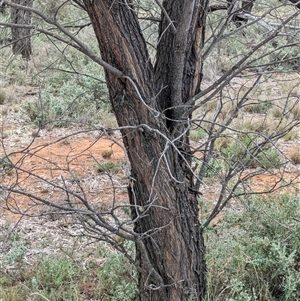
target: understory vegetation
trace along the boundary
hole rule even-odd
[[[214,219],[205,229],[208,290],[206,301],[300,301],[300,213],[299,180],[279,191],[275,185],[266,194],[251,190],[251,182],[245,175],[276,175],[287,172],[300,165],[300,146],[294,147],[299,142],[300,96],[300,46],[296,32],[292,29],[286,36],[280,35],[270,44],[266,44],[259,49],[248,65],[243,67],[218,93],[207,91],[206,100],[193,111],[190,126],[193,171],[202,173],[201,183],[204,195],[212,183],[226,183],[232,191],[232,197],[218,219]],[[0,161],[1,182],[12,176],[14,171],[5,150],[5,139],[31,131],[33,143],[41,130],[66,129],[78,127],[85,130],[101,130],[106,139],[110,139],[110,133],[116,131],[117,125],[110,103],[103,70],[89,58],[63,43],[36,34],[32,36],[33,51],[32,60],[24,61],[18,56],[12,55],[9,47],[1,48],[0,127],[2,145]],[[82,301],[91,300],[114,301],[134,301],[138,293],[137,272],[133,262],[107,243],[85,241],[79,248],[75,237],[68,236],[68,247],[59,245],[53,252],[43,254],[51,242],[46,239],[37,248],[32,246],[32,241],[11,222],[0,224],[0,301]],[[209,46],[215,38],[212,25],[223,17],[226,11],[217,11],[209,15],[208,38],[204,49],[203,90],[225,74],[236,63],[246,56],[250,46],[265,38],[267,30],[258,23],[236,32],[236,27],[224,30],[226,39],[220,38],[212,51]],[[88,19],[82,18],[78,9],[63,6],[57,18],[70,27],[83,26],[75,33],[99,55],[98,46]],[[112,148],[101,152],[103,161],[95,161],[93,167],[98,175],[107,175],[111,185],[113,176],[125,170],[125,159],[114,160]],[[199,197],[200,218],[204,224],[216,199],[209,202]],[[57,1],[36,1],[36,6],[48,15],[56,14]],[[141,28],[149,35],[149,52],[155,54],[151,46],[156,44],[156,37],[145,17]],[[134,254],[135,247],[133,243],[117,237],[112,232],[112,239],[124,247],[129,254]],[[4,127],[11,119],[12,111],[17,117],[17,130]],[[270,5],[270,1],[262,1],[254,9],[255,15]],[[10,38],[10,30],[1,27],[1,36]],[[116,208],[103,209],[108,216],[115,216]],[[299,18],[289,23],[291,27],[300,27]],[[129,215],[130,207],[122,204],[123,213]],[[0,210],[5,202],[0,190]],[[1,19],[9,18],[9,13],[5,10]],[[238,176],[240,186],[232,184]],[[68,9],[74,12],[71,21]],[[82,180],[75,178],[74,186]],[[35,257],[35,261],[28,261],[28,257]],[[150,11],[156,5],[149,4]],[[224,197],[229,190],[223,189]],[[113,207],[117,198],[114,194]],[[62,179],[64,186],[68,180]],[[209,159],[204,158],[207,152]],[[114,191],[120,188],[116,185]]]
[[[241,211],[227,210],[219,221],[214,223],[205,230],[208,268],[208,292],[207,301],[261,301],[265,300],[276,301],[295,301],[300,299],[300,201],[298,197],[287,193],[283,195],[246,197],[240,200]],[[0,264],[0,300],[10,301],[29,300],[71,301],[96,300],[115,301],[119,300],[133,301],[137,292],[136,275],[135,268],[125,257],[106,245],[100,245],[93,250],[93,259],[87,260],[86,254],[75,248],[67,252],[60,250],[55,254],[47,256],[41,259],[32,266],[26,263],[26,255],[35,250],[30,250],[30,243],[25,241],[19,233],[9,233],[11,242],[7,242],[8,229],[2,226],[0,241],[7,246],[6,254],[2,254]],[[127,242],[127,247],[133,251],[133,245]]]

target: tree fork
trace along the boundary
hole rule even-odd
[[[175,82],[164,81],[166,72],[175,66],[163,63],[154,70],[149,57],[145,41],[142,35],[136,14],[128,2],[105,0],[107,1],[85,1],[85,6],[90,17],[97,37],[103,60],[125,74],[129,79],[119,78],[106,71],[106,78],[111,101],[119,126],[123,128],[122,135],[131,165],[131,184],[129,188],[129,194],[135,231],[137,236],[136,245],[136,262],[139,278],[139,300],[184,301],[189,299],[200,300],[204,297],[206,290],[206,270],[204,256],[204,245],[201,227],[198,217],[197,197],[193,192],[193,175],[189,168],[190,159],[188,155],[189,145],[181,152],[172,140],[174,138],[159,109],[167,109],[158,103],[165,100],[153,98],[162,83],[173,88]],[[202,65],[201,59],[195,56],[201,49],[192,48],[197,45],[201,47],[202,39],[194,41],[203,32],[198,20],[204,15],[200,13],[200,2],[192,6],[193,1],[189,1],[189,7],[194,9],[188,19],[188,39],[178,58],[183,65],[181,77],[187,81],[183,96],[175,97],[171,89],[168,94],[161,92],[169,99],[168,106],[184,104],[182,97],[188,100],[191,93],[198,92]],[[172,48],[173,39],[167,36],[175,34],[166,30],[165,51]],[[182,140],[188,141],[186,126],[181,128]],[[185,62],[190,64],[188,78]],[[163,62],[159,57],[162,53],[162,48],[158,53],[157,60]],[[182,9],[180,1],[173,1]],[[172,54],[168,54],[169,63]],[[130,129],[125,127],[130,125]]]

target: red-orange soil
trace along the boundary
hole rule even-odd
[[[4,183],[19,188],[26,187],[32,193],[44,197],[49,197],[53,200],[58,200],[64,196],[63,191],[49,190],[45,187],[45,180],[51,181],[56,178],[61,181],[62,179],[70,181],[72,177],[79,180],[88,179],[82,186],[87,190],[87,197],[90,201],[102,204],[110,202],[115,194],[122,203],[127,202],[126,187],[126,183],[122,183],[121,188],[117,190],[113,189],[110,181],[104,177],[98,177],[96,181],[100,182],[101,188],[94,190],[90,188],[89,183],[95,176],[99,175],[97,171],[97,164],[107,160],[115,162],[124,160],[124,151],[119,140],[109,139],[108,137],[94,138],[87,135],[70,136],[69,138],[61,140],[50,135],[43,135],[43,137],[31,138],[32,144],[27,143],[28,147],[22,148],[14,144],[5,148],[7,153],[15,153],[9,157],[19,170],[17,174],[14,171],[5,178]],[[295,172],[284,172],[283,174],[261,175],[254,176],[250,182],[251,189],[256,192],[260,192],[268,188],[276,187],[278,182],[282,177],[286,181],[293,181],[293,186],[288,186],[284,191],[291,191],[291,187],[300,189],[300,184],[299,173]],[[16,211],[25,212],[28,208],[32,207],[30,213],[34,213],[37,207],[35,203],[28,197],[16,194],[10,194],[9,201],[10,208]],[[217,196],[217,190],[213,184],[205,189],[205,194],[203,197],[213,203]],[[9,220],[15,220],[19,218],[19,214],[13,214],[6,210],[2,210],[1,216]],[[112,151],[112,156],[108,159],[104,159],[105,153]],[[35,175],[44,178],[42,180]]]
[[[39,138],[34,138],[34,142],[27,148],[18,150],[14,149],[14,154],[10,155],[10,159],[19,171],[13,170],[5,176],[4,184],[17,189],[25,187],[30,193],[44,197],[51,197],[51,200],[58,200],[64,196],[63,192],[54,189],[48,190],[45,185],[47,180],[51,181],[56,178],[61,181],[79,180],[82,180],[100,176],[97,170],[97,165],[109,160],[113,162],[124,161],[124,152],[121,146],[115,142],[107,138],[95,139],[97,138],[82,137],[72,138],[61,140],[49,137]],[[113,195],[111,184],[104,176],[97,180],[102,181],[101,185],[101,189],[92,189],[86,184],[82,184],[82,187],[87,189],[87,198],[91,201],[100,202],[104,203],[109,202]],[[25,212],[28,208],[32,207],[28,213],[32,214],[37,208],[36,203],[29,198],[23,195],[15,194],[10,194],[9,201],[4,207],[8,204],[13,211]],[[0,213],[5,219],[14,220],[18,219],[20,216],[3,209]],[[123,202],[127,201],[125,190],[120,189],[114,192]],[[110,158],[104,158],[106,153],[112,152]],[[6,148],[7,153],[12,153],[12,149]]]

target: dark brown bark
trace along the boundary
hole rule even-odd
[[[12,27],[12,42],[13,40],[12,48],[14,54],[21,54],[24,59],[29,59],[32,52],[31,45],[31,37],[30,35],[31,29],[27,27],[21,28],[23,27]],[[31,25],[31,12],[12,7],[11,8],[11,19],[13,24],[24,25]],[[12,2],[19,5],[23,5],[31,8],[33,4],[33,0],[13,0]]]
[[[131,165],[131,174],[132,180],[128,188],[136,237],[136,262],[139,278],[139,300],[171,301],[202,300],[206,291],[206,270],[204,256],[204,245],[201,227],[198,217],[197,196],[193,191],[193,177],[188,165],[190,161],[188,142],[183,149],[167,140],[182,134],[186,127],[186,123],[182,105],[195,93],[199,91],[202,63],[200,54],[203,38],[203,24],[205,1],[189,1],[183,6],[182,1],[164,1],[167,12],[174,11],[166,6],[170,2],[178,12],[170,15],[177,25],[185,21],[188,31],[184,37],[185,30],[183,24],[177,27],[175,36],[170,30],[164,30],[166,24],[162,25],[161,32],[165,31],[157,55],[155,71],[150,61],[145,42],[142,36],[136,14],[126,1],[104,0],[106,1],[85,1],[85,5],[90,16],[99,44],[103,59],[132,79],[118,77],[106,71],[106,76],[110,97],[119,126],[131,126],[122,130],[123,139]],[[172,121],[166,123],[163,114],[157,110],[168,111],[168,107],[172,107]],[[183,138],[178,140],[181,146],[188,141],[188,136],[183,134]],[[159,97],[155,97],[162,86],[167,87],[162,90]],[[183,126],[178,126],[176,121],[179,117]],[[177,69],[174,60],[179,64]],[[182,14],[188,8],[188,13]],[[182,89],[178,90],[177,83]],[[179,114],[179,108],[183,111]]]
[[[166,35],[166,30],[169,26],[169,20],[162,13],[162,20],[160,26],[160,42],[157,48],[157,58],[155,66],[155,80],[157,88],[160,92],[157,101],[161,109],[165,114],[168,120],[167,125],[171,131],[181,125],[181,118],[187,119],[184,113],[186,109],[184,106],[185,102],[194,95],[199,92],[202,75],[202,68],[201,51],[203,47],[205,14],[208,1],[183,1],[164,1],[163,4],[170,17],[174,24],[177,31],[175,35],[170,29]]]
[[[300,1],[298,0],[288,0],[295,5],[299,10],[300,8]]]
[[[2,0],[0,0],[0,13],[3,13],[5,6],[5,5]]]

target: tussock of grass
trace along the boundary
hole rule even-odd
[[[283,116],[283,112],[282,108],[281,108],[277,106],[275,107],[273,107],[271,111],[273,117],[277,118],[281,118]]]
[[[298,103],[292,110],[293,118],[296,119],[300,119],[300,104]]]
[[[265,118],[257,117],[253,116],[250,117],[246,117],[242,122],[242,130],[244,131],[261,132],[266,126]]]
[[[295,129],[294,129],[290,131],[283,137],[283,138],[285,142],[293,140],[297,138],[299,134],[299,131]]]
[[[6,98],[6,92],[2,89],[0,87],[0,105],[1,105],[5,102]]]
[[[300,148],[299,148],[297,149],[296,149],[290,153],[290,160],[295,164],[300,164]]]

